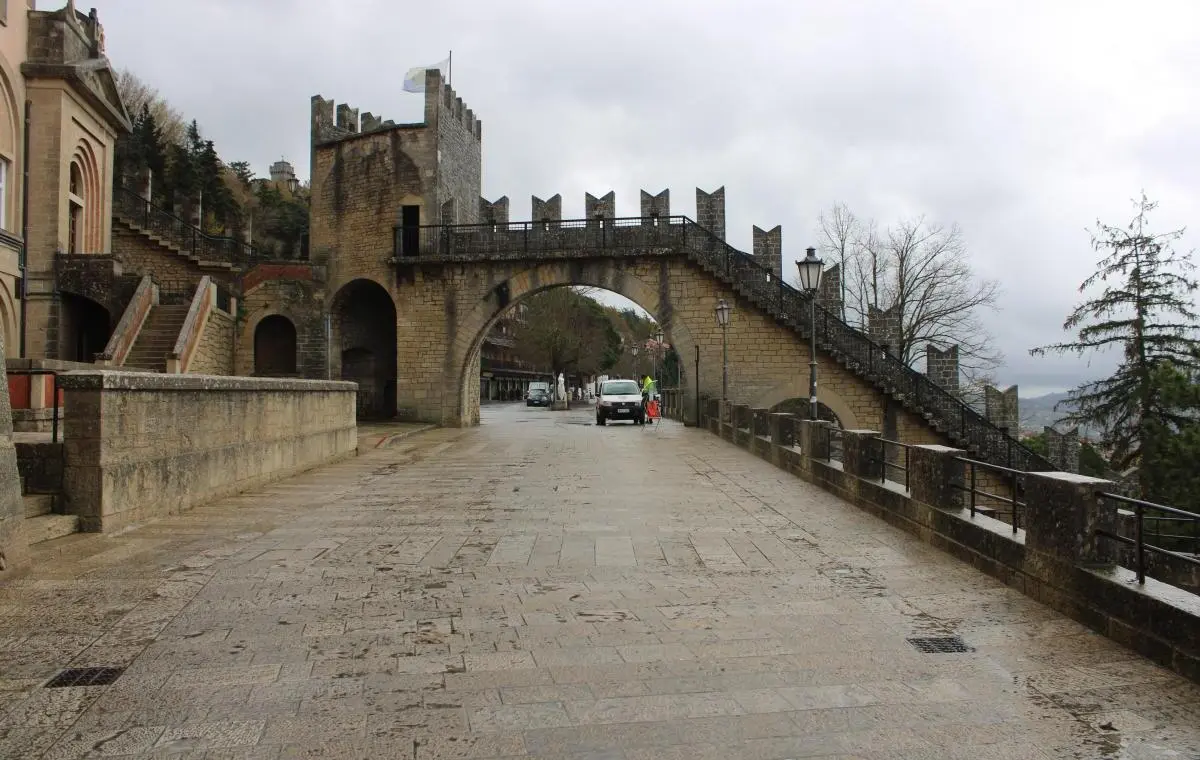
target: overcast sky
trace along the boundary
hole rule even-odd
[[[484,195],[511,197],[514,220],[529,219],[529,196],[564,195],[564,217],[582,217],[584,193],[616,191],[619,215],[637,215],[639,190],[671,189],[673,212],[694,216],[694,189],[726,186],[728,239],[743,250],[750,249],[751,227],[782,224],[786,267],[815,241],[815,217],[837,201],[883,224],[915,214],[962,226],[974,268],[1003,285],[1003,310],[985,319],[1008,360],[998,377],[1002,385],[1020,383],[1022,396],[1070,387],[1107,367],[1108,360],[1032,359],[1027,348],[1065,338],[1060,328],[1096,258],[1087,231],[1097,220],[1124,223],[1141,188],[1162,204],[1153,221],[1157,230],[1186,225],[1200,202],[1200,5],[1194,0],[1140,2],[1087,0],[779,0],[775,2],[692,0],[573,2],[550,0],[399,2],[395,0],[96,0],[113,65],[132,69],[199,125],[226,161],[247,160],[264,176],[269,163],[285,156],[307,177],[309,98],[318,93],[400,122],[421,120],[421,96],[401,91],[404,72],[454,53],[453,86],[484,123]]]

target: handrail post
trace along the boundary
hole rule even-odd
[[[1019,523],[1017,495],[1018,491],[1018,473],[1012,472],[1011,497],[1012,519],[1012,530],[1015,535],[1018,531]],[[1010,464],[1011,462],[1011,445],[1009,449],[1010,455]]]
[[[1135,505],[1135,513],[1136,517],[1135,526],[1136,558],[1136,569],[1137,579],[1139,583],[1144,585],[1145,581],[1145,559],[1143,523],[1144,517],[1144,507],[1140,503]]]
[[[970,465],[970,513],[972,518],[974,518],[976,514],[976,468],[973,462]]]

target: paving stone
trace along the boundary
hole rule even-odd
[[[37,545],[31,573],[0,588],[0,757],[135,757],[210,760],[394,757],[433,760],[533,757],[612,758],[973,758],[1200,757],[1200,688],[878,520],[705,433],[667,423],[643,430],[587,425],[590,409],[556,413],[515,406],[486,407],[481,428],[432,431],[340,463],[110,537],[85,537]],[[49,676],[72,663],[129,665],[111,686],[44,689]],[[905,641],[913,635],[961,635],[975,651],[957,655],[921,655]]]

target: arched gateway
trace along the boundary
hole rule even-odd
[[[696,192],[695,221],[671,214],[669,192],[641,193],[638,217],[618,218],[614,193],[585,195],[581,220],[564,220],[562,197],[532,198],[530,222],[509,223],[509,199],[481,199],[482,124],[435,70],[426,71],[424,120],[418,124],[397,124],[315,95],[311,102],[312,160],[309,261],[295,266],[257,267],[244,275],[248,325],[270,311],[287,315],[297,324],[297,368],[306,377],[352,377],[359,381],[373,413],[449,425],[470,425],[479,421],[480,347],[488,330],[507,309],[530,295],[552,287],[580,285],[602,288],[629,298],[654,316],[681,357],[686,417],[693,417],[697,395],[720,399],[725,386],[729,401],[767,409],[789,399],[806,398],[810,340],[816,334],[820,400],[845,426],[885,431],[908,443],[955,443],[990,461],[1022,467],[1007,436],[929,378],[910,369],[861,332],[837,319],[837,286],[821,291],[814,323],[811,298],[784,284],[782,230],[753,228],[753,253],[739,252],[725,243],[725,191]],[[722,299],[734,308],[725,330],[716,321],[716,306]],[[253,356],[252,333],[243,328],[241,352]]]

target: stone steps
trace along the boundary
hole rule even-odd
[[[170,254],[184,259],[205,270],[230,271],[234,268],[232,262],[216,261],[207,261],[186,251],[175,242],[150,231],[128,218],[120,215],[114,215],[114,220],[119,222],[135,233],[141,235],[162,248]]]
[[[154,305],[125,362],[125,366],[148,369],[165,373],[168,357],[176,343],[190,306],[186,304]]]
[[[33,545],[79,532],[80,519],[77,515],[44,514],[24,520],[23,527],[28,544]]]

